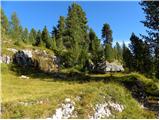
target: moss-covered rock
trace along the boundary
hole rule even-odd
[[[24,50],[16,52],[13,56],[13,63],[21,67],[26,68],[30,67],[31,69],[31,67],[37,69],[38,69],[45,72],[50,72],[57,71],[58,69],[58,65],[56,60],[56,56],[49,54],[44,50],[43,51],[41,50]]]

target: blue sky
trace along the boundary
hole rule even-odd
[[[146,34],[143,24],[139,22],[145,19],[144,14],[142,10],[140,4],[139,6],[138,1],[128,1],[124,2],[116,1],[109,2],[105,1],[101,2],[95,1],[96,2],[91,2],[87,1],[89,2],[75,2],[81,5],[83,9],[86,13],[88,21],[88,25],[94,30],[99,38],[101,38],[101,30],[104,23],[109,23],[113,32],[113,38],[114,42],[118,41],[118,42],[122,43],[122,41],[128,42],[131,34],[133,32],[137,35],[142,34]],[[20,20],[22,27],[26,27],[30,30],[32,27],[36,29],[40,29],[42,30],[45,25],[46,25],[49,31],[51,31],[53,27],[57,25],[57,23],[59,16],[66,16],[67,14],[68,7],[72,2],[62,2],[54,1],[56,2],[50,1],[45,2],[43,1],[32,1],[10,2],[12,1],[4,2],[4,0],[1,4],[5,12],[9,19],[10,19],[11,13],[16,12]]]

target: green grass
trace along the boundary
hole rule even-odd
[[[22,43],[19,45],[15,45],[14,43],[16,42],[14,40],[7,38],[9,39],[5,38],[7,39],[3,39],[2,42],[2,47],[1,45],[2,52],[2,56],[3,54],[11,56],[14,54],[13,52],[8,50],[8,48],[13,48],[19,50],[27,49],[32,50],[41,50],[41,51],[45,50],[48,54],[53,55],[53,51],[44,47],[40,47],[34,46],[26,43]]]
[[[37,77],[37,78],[24,79],[20,79],[18,75],[14,72],[10,71],[8,65],[2,64],[2,72],[2,118],[46,118],[52,116],[54,113],[56,108],[63,102],[65,98],[72,98],[76,103],[76,110],[78,113],[78,118],[88,118],[88,114],[92,114],[94,109],[90,106],[92,105],[94,106],[95,104],[110,100],[115,101],[125,106],[125,110],[121,113],[115,113],[115,118],[155,118],[154,113],[141,109],[139,104],[131,95],[130,91],[116,81],[111,81],[106,83],[102,81],[96,81],[94,80],[89,82],[81,83],[75,81],[71,79],[70,82],[64,80],[52,78],[41,78]],[[19,102],[25,102],[32,103],[30,102],[36,103],[37,100],[48,101],[43,104],[34,104],[26,106],[24,105],[20,105]],[[110,74],[105,74],[103,75],[89,75],[96,78],[98,77],[101,78],[110,76]],[[120,73],[116,74],[113,75],[119,78],[127,75]],[[77,101],[76,98],[78,96],[82,97],[80,101]],[[149,81],[145,78],[144,82]],[[129,76],[134,75],[133,73],[128,75]],[[142,77],[141,75],[137,77]],[[104,98],[105,95],[105,100]]]

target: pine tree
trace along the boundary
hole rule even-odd
[[[36,31],[34,28],[32,28],[29,34],[29,42],[30,44],[34,44],[35,42],[37,32]]]
[[[41,31],[39,29],[38,32],[37,32],[34,45],[37,46],[45,46],[42,40],[41,35]]]
[[[121,47],[117,41],[116,44],[114,47],[115,59],[117,59],[120,63],[122,60],[122,52],[123,52]]]
[[[58,31],[57,27],[53,27],[53,29],[51,33],[51,37],[53,41],[52,42],[52,49],[54,50],[58,50],[56,49],[60,47],[57,47],[57,42],[60,42],[58,41],[57,41],[58,37],[57,33],[58,35]],[[60,46],[62,42],[58,45]],[[61,48],[60,50],[62,50]]]
[[[11,17],[10,30],[10,34],[12,38],[13,39],[19,41],[21,37],[20,27],[20,23],[16,13],[14,12]]]
[[[108,62],[112,62],[114,59],[114,54],[113,49],[111,45],[107,43],[105,46],[104,52],[105,56],[105,58]]]
[[[144,26],[148,28],[147,32],[148,34],[148,36],[143,35],[143,38],[148,42],[149,42],[150,46],[149,44],[150,50],[154,51],[152,52],[152,56],[154,53],[154,59],[155,59],[154,63],[156,76],[158,79],[159,75],[159,2],[157,1],[143,1],[139,3],[141,4],[139,5],[141,5],[143,10],[144,10],[146,20],[145,20],[141,22],[145,25]]]
[[[53,39],[52,37],[52,41],[51,46],[52,46],[52,50],[57,50],[56,42],[55,37]]]
[[[5,37],[8,33],[9,27],[9,22],[7,17],[4,12],[2,8],[1,9],[1,29],[2,37],[3,39],[5,34]]]
[[[93,30],[91,28],[89,31],[89,42],[90,40],[89,45],[89,51],[91,54],[91,59],[95,67],[95,71],[97,68],[96,67],[98,66],[99,62],[101,62],[103,58],[103,51],[102,47],[100,43],[100,41]]]
[[[49,33],[46,26],[45,26],[42,32],[41,37],[42,40],[45,45],[45,47],[50,49],[51,47],[51,39],[49,35]]]
[[[25,28],[22,33],[22,40],[24,43],[28,43],[29,37],[28,29],[26,28]]]
[[[54,26],[52,32],[51,33],[51,37],[54,38],[54,36],[56,40],[57,38],[57,34],[58,32],[57,27]]]
[[[70,7],[69,5],[68,14],[66,20],[66,26],[65,37],[64,44],[70,54],[73,54],[68,56],[72,56],[71,58],[73,62],[72,61],[72,66],[76,65],[77,63],[81,66],[83,66],[84,62],[87,58],[87,53],[83,53],[86,52],[87,52],[88,46],[88,38],[87,30],[88,28],[87,23],[87,19],[85,13],[79,5],[75,3],[73,3]],[[81,59],[79,59],[80,57],[81,55]]]
[[[143,69],[142,70],[144,71],[141,71],[147,75],[152,76],[153,76],[154,72],[154,63],[153,58],[150,52],[149,45],[146,41],[143,43],[143,52],[142,50],[143,58],[143,63],[144,61],[143,65]]]
[[[124,42],[122,48],[123,50],[123,54],[122,52],[123,60],[123,67],[124,65],[125,69],[128,69],[130,71],[134,70],[132,69],[133,65],[132,61],[133,63],[133,57],[131,53],[131,52],[128,47],[127,48]]]
[[[65,27],[65,18],[62,16],[60,16],[56,30],[54,27],[54,30],[53,30],[55,34],[56,41],[57,47],[60,51],[61,50],[64,48],[63,40],[64,41]]]
[[[112,42],[113,40],[112,35],[112,31],[109,24],[105,23],[103,26],[102,31],[102,36],[104,44],[104,45],[109,44],[112,46]]]
[[[57,34],[56,39],[57,39],[56,43],[57,41],[57,47],[62,47],[63,43],[64,34],[65,30],[65,18],[62,16],[60,16],[57,27]]]
[[[142,51],[143,53],[143,41],[137,37],[133,32],[130,38],[131,44],[129,46],[132,52],[133,56],[133,65],[136,71],[142,71],[143,69],[143,60],[144,62]]]

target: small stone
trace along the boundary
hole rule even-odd
[[[73,115],[74,107],[75,109],[73,102],[74,104],[73,100],[72,102],[70,98],[66,98],[65,101],[66,102],[61,104],[62,107],[61,107],[57,109],[56,108],[56,112],[53,116],[53,119],[67,119],[76,115]]]
[[[80,96],[76,96],[76,100],[79,101],[81,100],[81,97]]]
[[[71,99],[70,98],[66,98],[65,101],[66,102],[71,102]]]
[[[22,75],[18,78],[24,79],[28,79],[30,78],[24,75]]]

